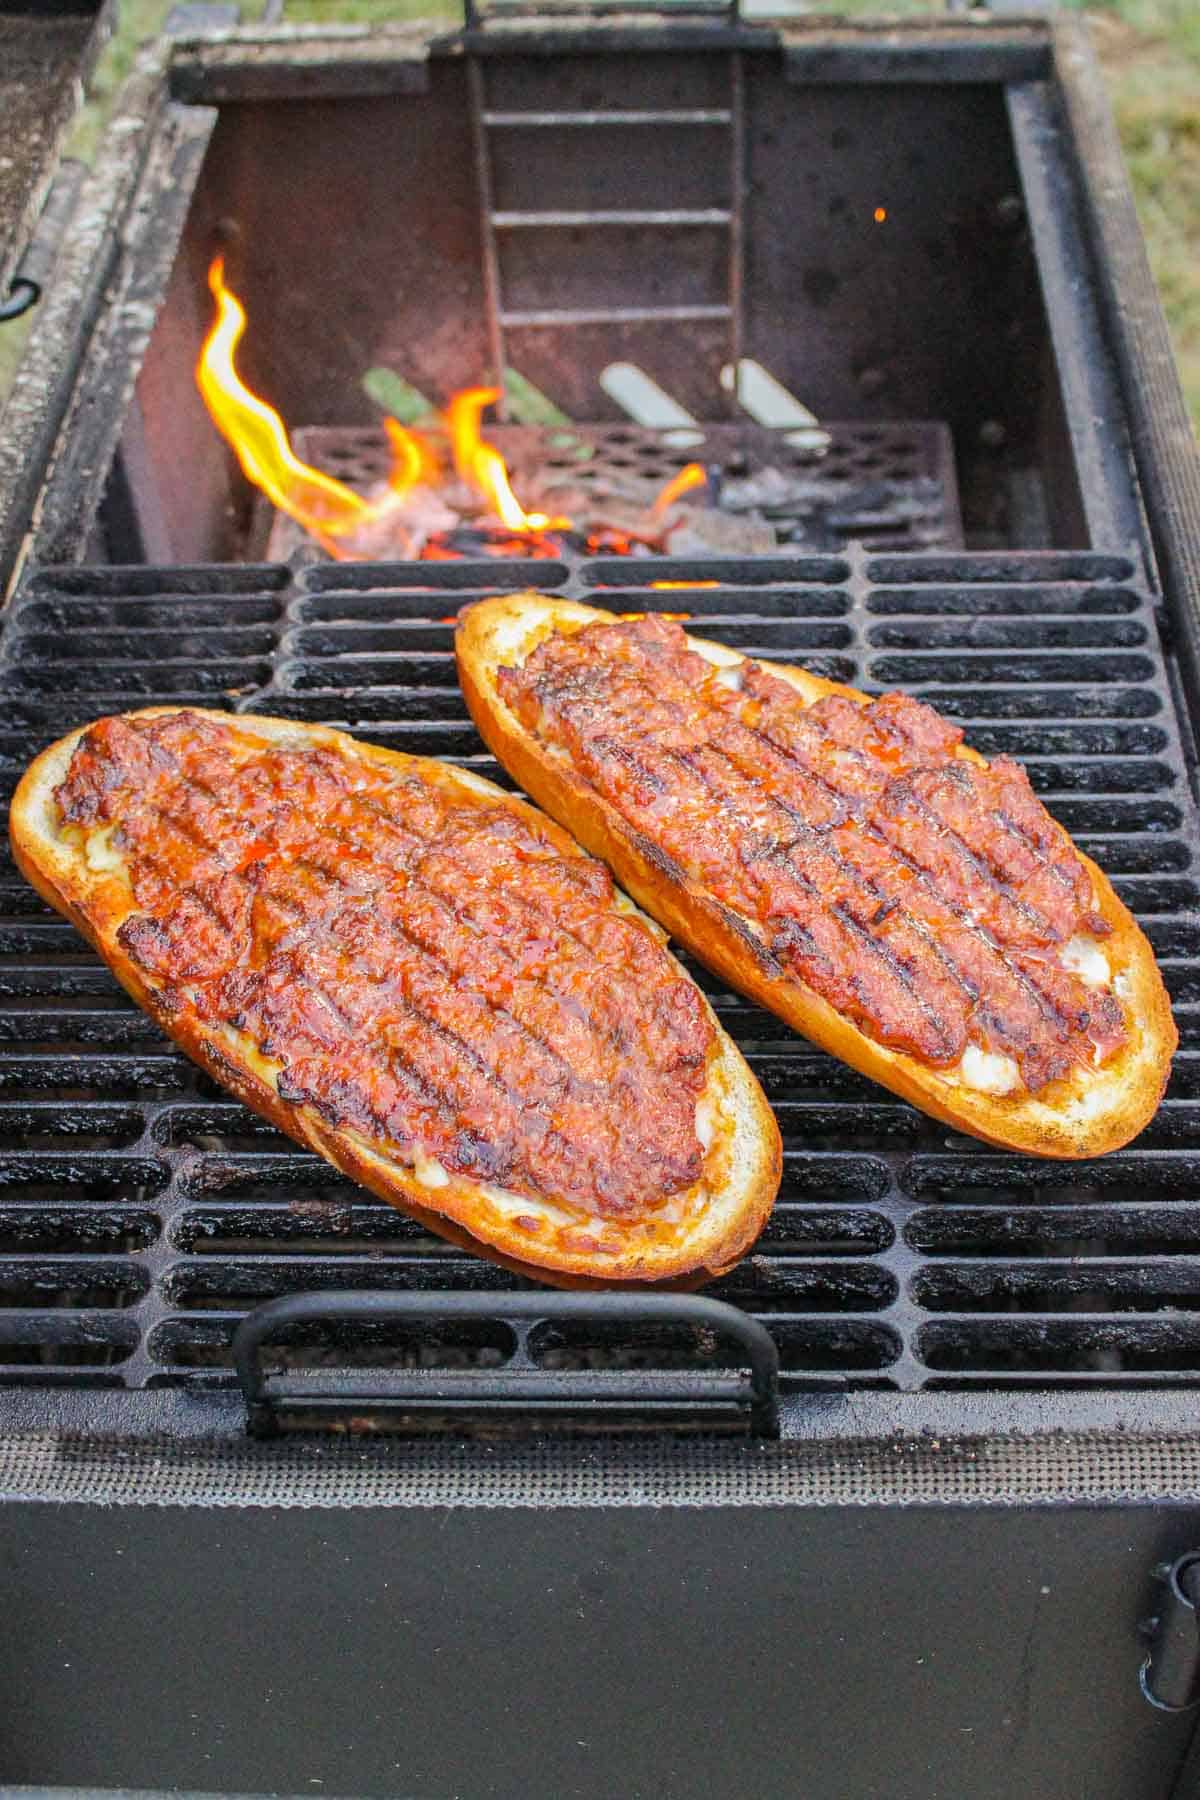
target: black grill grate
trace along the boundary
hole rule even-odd
[[[1136,1146],[1094,1165],[1044,1164],[978,1147],[928,1120],[791,1035],[777,1020],[707,981],[722,1019],[745,1049],[778,1112],[787,1151],[781,1199],[757,1250],[712,1291],[760,1317],[779,1342],[786,1386],[829,1381],[890,1389],[1200,1384],[1200,1065],[1195,1054],[1200,975],[1195,816],[1152,603],[1122,559],[1089,554],[865,556],[652,564],[653,578],[720,585],[665,593],[642,587],[648,567],[622,559],[536,567],[536,581],[627,610],[688,607],[706,635],[867,687],[902,684],[964,722],[979,749],[1021,755],[1051,808],[1110,872],[1159,949],[1184,1039],[1167,1102]],[[67,925],[46,911],[6,861],[0,884],[0,1383],[147,1388],[230,1383],[229,1337],[246,1308],[270,1296],[312,1288],[476,1289],[497,1294],[495,1323],[429,1330],[379,1325],[355,1328],[356,1359],[412,1366],[497,1367],[513,1349],[503,1296],[515,1279],[440,1242],[260,1124],[165,1044]],[[33,752],[77,721],[147,701],[190,701],[340,724],[393,747],[452,758],[494,774],[459,700],[451,652],[452,614],[469,597],[528,583],[529,564],[525,563],[48,571],[29,577],[9,613],[0,658],[0,755],[9,788]],[[691,1332],[535,1327],[526,1342],[535,1362],[556,1369],[702,1365],[722,1352]],[[336,1359],[340,1341],[294,1338],[293,1360]]]

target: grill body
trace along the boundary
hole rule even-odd
[[[22,1668],[14,1674],[7,1762],[20,1775],[92,1791],[114,1777],[159,1791],[170,1781],[201,1790],[495,1796],[738,1795],[748,1780],[768,1799],[970,1794],[974,1800],[1168,1795],[1192,1722],[1154,1713],[1141,1698],[1126,1647],[1133,1587],[1119,1576],[1187,1543],[1188,1519],[1162,1508],[929,1513],[905,1510],[612,1506],[480,1510],[458,1505],[291,1511],[13,1506],[9,1588],[24,1621]],[[87,1571],[47,1601],[46,1568]],[[99,1614],[111,1638],[103,1673],[90,1640]]]
[[[1164,1108],[1136,1145],[1095,1165],[1048,1165],[988,1151],[925,1119],[708,983],[778,1111],[787,1153],[781,1202],[757,1251],[713,1291],[763,1324],[780,1353],[778,1438],[747,1435],[745,1413],[608,1407],[605,1377],[701,1385],[738,1359],[688,1328],[647,1331],[621,1316],[551,1328],[512,1308],[512,1278],[443,1245],[254,1121],[162,1041],[68,928],[0,867],[0,1535],[13,1643],[6,1776],[44,1784],[324,1793],[780,1795],[1162,1796],[1186,1790],[1190,1717],[1154,1713],[1137,1688],[1157,1567],[1196,1545],[1200,1488],[1200,1099],[1195,1070],[1200,957],[1196,918],[1197,487],[1162,375],[1161,339],[1102,106],[1071,30],[917,27],[885,35],[679,20],[475,28],[432,58],[414,41],[184,46],[166,74],[149,70],[99,168],[106,180],[64,251],[64,368],[44,334],[30,350],[39,393],[0,450],[17,475],[0,510],[0,555],[20,570],[0,640],[0,768],[10,785],[36,750],[84,717],[162,700],[320,720],[493,773],[452,679],[451,618],[465,599],[529,583],[624,610],[689,609],[697,632],[869,688],[906,687],[960,720],[979,749],[1020,755],[1049,806],[1109,871],[1156,944],[1177,1011],[1182,1045]],[[388,184],[363,158],[407,102],[456,92],[460,48],[492,55],[491,109],[586,108],[599,64],[631,66],[630,106],[670,106],[672,72],[694,55],[673,109],[734,114],[739,94],[702,85],[739,56],[756,122],[744,321],[768,367],[800,354],[771,297],[821,309],[832,290],[762,229],[771,190],[812,168],[801,216],[831,215],[841,174],[859,194],[879,163],[866,134],[920,115],[956,213],[957,274],[921,288],[930,239],[901,249],[922,330],[882,359],[899,383],[890,403],[827,311],[818,406],[828,412],[853,381],[852,421],[945,418],[953,425],[968,550],[868,549],[708,561],[323,565],[306,557],[241,564],[246,501],[179,394],[195,348],[204,238],[251,169],[294,151],[299,186],[339,95],[356,98],[335,154],[368,197]],[[332,1431],[294,1402],[282,1437],[252,1439],[230,1352],[236,1324],[261,1301],[306,1291],[484,1295],[485,1322],[388,1323],[285,1333],[269,1358],[326,1394],[354,1369]],[[444,229],[411,301],[429,313],[448,291],[436,259],[481,258],[429,371],[488,354],[486,273],[463,121],[421,153],[446,172]],[[270,340],[288,410],[319,427],[363,425],[342,404],[373,299],[353,266],[349,337],[307,389],[293,331]],[[601,353],[578,320],[573,357],[548,324],[521,320],[538,377],[566,404]],[[997,524],[978,427],[991,419],[1041,493]],[[692,358],[675,332],[666,359],[685,387],[731,352],[717,285]],[[500,1418],[487,1396],[511,1368],[546,1379],[555,1411]],[[977,119],[982,190],[1021,204],[979,214],[949,151],[967,114]],[[620,302],[616,263],[554,267],[555,310],[590,269],[599,301]],[[328,265],[332,212],[284,244],[292,271]],[[1012,345],[998,361],[963,339],[975,300]],[[529,262],[508,263],[511,311],[530,311]],[[867,281],[848,301],[850,324],[874,327]],[[389,1378],[434,1404],[384,1409]],[[271,197],[249,181],[250,217],[269,231]],[[619,320],[615,343],[644,342],[645,321]],[[716,583],[664,596],[647,579]],[[736,184],[695,204],[729,211]]]

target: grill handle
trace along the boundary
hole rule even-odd
[[[1190,1552],[1156,1571],[1164,1586],[1154,1619],[1146,1626],[1150,1647],[1138,1675],[1143,1696],[1159,1710],[1175,1713],[1192,1709],[1200,1699],[1200,1553]]]
[[[414,1410],[548,1408],[564,1411],[616,1403],[639,1410],[706,1413],[716,1403],[746,1407],[752,1432],[762,1436],[778,1436],[778,1349],[763,1324],[725,1302],[694,1295],[656,1294],[400,1292],[370,1290],[345,1293],[323,1291],[293,1294],[263,1303],[242,1320],[233,1339],[234,1362],[246,1404],[250,1432],[266,1435],[277,1428],[277,1407],[344,1409],[349,1405]],[[525,1353],[525,1330],[519,1334],[517,1352],[504,1369],[481,1371],[306,1371],[294,1377],[269,1377],[258,1356],[262,1346],[284,1327],[331,1320],[436,1323],[467,1320],[520,1321],[526,1329],[535,1322],[602,1322],[622,1326],[669,1324],[698,1326],[737,1343],[745,1353],[749,1381],[738,1371],[550,1371],[538,1368]]]

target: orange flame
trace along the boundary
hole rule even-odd
[[[720,584],[715,580],[654,580],[649,584],[653,589],[662,590],[691,589],[714,589]]]
[[[385,494],[371,500],[296,456],[281,415],[245,385],[235,365],[235,353],[248,325],[245,310],[224,281],[224,257],[217,255],[209,267],[208,282],[217,306],[216,318],[203,344],[196,371],[198,385],[214,424],[234,449],[244,474],[281,511],[298,521],[335,559],[364,555],[363,536],[374,524],[395,514],[418,483],[433,487],[442,475],[434,446],[390,416],[383,421],[393,455]],[[501,453],[481,437],[482,412],[501,398],[499,388],[480,386],[453,395],[443,417],[458,476],[484,499],[511,537],[493,532],[489,547],[495,554],[550,556],[561,548],[543,534],[574,529],[571,519],[526,511],[516,497]],[[667,484],[654,503],[651,516],[660,519],[680,496],[707,481],[703,467],[692,462]],[[603,527],[587,540],[592,553],[629,554],[637,543],[657,548],[654,537]],[[429,560],[456,559],[461,553],[433,535],[424,542],[419,554]],[[400,517],[392,516],[388,525],[405,555],[414,554],[413,537]],[[654,583],[661,586],[715,584]]]
[[[304,463],[293,451],[281,416],[243,383],[233,360],[247,323],[244,309],[224,281],[224,259],[218,255],[209,267],[209,287],[217,303],[217,317],[203,345],[197,369],[197,382],[214,423],[234,448],[244,473],[278,508],[300,522],[335,558],[346,554],[336,540],[365,528],[393,508],[427,468],[427,454],[419,442],[395,419],[384,420],[395,459],[385,499],[371,503],[334,478]]]
[[[392,452],[392,468],[388,478],[388,489],[400,499],[420,480],[433,485],[441,475],[438,459],[432,447],[427,441],[410,431],[391,415],[384,415],[383,423]]]
[[[652,510],[656,516],[660,516],[679,498],[685,493],[706,483],[708,477],[705,470],[699,463],[693,462],[686,465],[664,488],[655,499]]]
[[[483,495],[495,513],[510,530],[521,533],[536,533],[570,528],[572,521],[539,513],[526,513],[514,495],[503,459],[497,450],[481,438],[480,423],[483,410],[501,399],[501,390],[493,387],[478,387],[460,391],[452,397],[444,417],[452,445],[456,468],[461,478]]]

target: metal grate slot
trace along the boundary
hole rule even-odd
[[[805,1208],[778,1202],[755,1248],[755,1258],[801,1254],[835,1257],[864,1255],[887,1249],[894,1239],[894,1229],[888,1220],[878,1214],[866,1211],[839,1211],[817,1207]]]
[[[78,660],[70,659],[52,665],[38,664],[9,672],[5,680],[11,693],[55,694],[77,706],[79,696],[102,692],[113,711],[166,695],[174,699],[193,698],[210,705],[212,694],[258,685],[269,679],[270,666],[263,662],[220,660],[194,662],[171,658],[145,667],[115,660]]]
[[[891,643],[885,632],[917,629],[915,620],[926,621],[913,647],[937,646],[941,633],[961,633],[968,643],[978,642],[994,630],[1036,632],[1045,614],[1047,596],[1043,590],[1017,587],[973,587],[967,588],[882,588],[872,593],[867,602],[868,613],[903,619],[894,626],[870,626],[869,635],[871,643]],[[1142,606],[1137,594],[1117,588],[1072,586],[1057,586],[1053,596],[1054,613],[1076,621],[1083,617],[1100,622],[1139,612]],[[1139,634],[1134,641],[1144,642],[1144,627],[1132,626]],[[1065,641],[1089,641],[1068,636]],[[998,621],[1013,620],[1007,627]],[[1032,621],[1026,626],[1016,620]]]
[[[1081,1381],[1086,1377],[1107,1382],[1154,1376],[1193,1380],[1200,1372],[1200,1320],[1127,1321],[1102,1318],[1070,1320],[1043,1316],[925,1326],[918,1335],[919,1352],[931,1370],[986,1376],[1068,1377]]]
[[[922,1116],[797,1038],[777,1019],[695,970],[771,1097],[785,1138],[780,1202],[752,1254],[711,1290],[761,1319],[779,1346],[786,1389],[830,1383],[901,1390],[1200,1385],[1200,881],[1191,790],[1150,597],[1122,558],[1081,554],[854,555],[656,561],[652,578],[716,585],[666,591],[647,586],[648,565],[626,557],[538,567],[537,582],[622,611],[688,611],[701,633],[877,688],[898,680],[959,719],[978,748],[1023,759],[1050,807],[1104,865],[1149,929],[1177,1003],[1184,1044],[1161,1115],[1136,1145],[1097,1164],[1051,1164],[995,1153]],[[684,1329],[518,1326],[504,1318],[505,1296],[531,1285],[444,1242],[339,1177],[232,1101],[163,1041],[71,931],[30,896],[9,860],[0,869],[0,1382],[203,1389],[230,1385],[229,1345],[239,1319],[262,1299],[311,1289],[478,1292],[495,1297],[496,1327],[458,1337],[433,1328],[362,1326],[299,1334],[278,1352],[288,1367],[370,1364],[471,1370],[499,1366],[517,1341],[539,1369],[570,1372],[713,1367],[726,1350]],[[175,698],[344,725],[388,746],[494,769],[467,719],[453,674],[451,625],[461,603],[529,583],[529,563],[332,565],[312,562],[293,569],[40,571],[14,600],[0,648],[0,779],[10,785],[31,755],[67,727],[113,707]],[[180,648],[189,637],[212,651],[204,665]]]
[[[294,1149],[289,1140],[264,1121],[234,1103],[226,1102],[202,1107],[171,1110],[160,1115],[154,1122],[152,1129],[154,1138],[164,1146],[228,1152],[232,1155],[245,1151],[254,1152],[273,1145],[292,1154]],[[231,1163],[211,1165],[209,1172],[214,1183],[228,1169],[237,1167]]]
[[[36,1105],[0,1104],[0,1151],[56,1147],[62,1139],[68,1139],[77,1151],[121,1148],[138,1142],[144,1132],[144,1116],[135,1109],[104,1104],[86,1105],[72,1098]]]
[[[21,1310],[50,1306],[63,1308],[118,1310],[137,1303],[148,1289],[148,1273],[134,1264],[102,1262],[81,1257],[51,1261],[27,1257],[0,1261],[0,1311]]]
[[[157,1215],[118,1207],[111,1210],[73,1209],[64,1215],[56,1213],[51,1195],[51,1204],[17,1207],[0,1203],[0,1254],[62,1251],[78,1256],[107,1254],[116,1251],[130,1253],[147,1249],[157,1238],[162,1224]],[[138,1297],[145,1291],[144,1281],[135,1290]]]
[[[263,1256],[287,1254],[357,1257],[446,1254],[452,1249],[383,1202],[348,1186],[342,1199],[298,1197],[281,1206],[262,1201],[249,1205],[226,1194],[220,1206],[193,1208],[180,1220],[172,1238],[177,1248],[204,1256]]]
[[[352,1360],[355,1366],[401,1369],[428,1368],[498,1368],[510,1359],[515,1339],[510,1328],[498,1322],[494,1324],[444,1324],[434,1327],[348,1323],[335,1327],[294,1327],[272,1342],[271,1362],[287,1369],[330,1367]],[[151,1380],[155,1385],[174,1384],[184,1371],[224,1369],[229,1365],[229,1345],[240,1313],[219,1319],[175,1320],[153,1332],[149,1350],[160,1367]]]
[[[1048,619],[1024,615],[1014,618],[994,618],[971,616],[951,621],[930,620],[927,616],[897,618],[886,625],[874,625],[868,629],[868,642],[874,647],[927,651],[951,649],[993,651],[1015,647],[1025,650],[1046,647],[1092,648],[1139,645],[1146,641],[1146,625],[1128,618],[1078,618]]]
[[[928,1256],[1065,1258],[1069,1259],[1115,1257],[1135,1252],[1144,1258],[1200,1255],[1200,1211],[1195,1206],[1164,1203],[1155,1207],[1078,1207],[1014,1209],[1001,1218],[972,1210],[933,1211],[916,1215],[904,1226],[906,1243]]]
[[[908,690],[960,724],[981,720],[1059,720],[1063,715],[1086,719],[1141,719],[1157,716],[1163,702],[1149,686],[1102,685],[1103,667],[1095,672],[1101,685],[1087,686],[1072,680],[1056,686],[1045,684],[1022,686],[1007,685],[1015,678],[1009,673],[989,672],[1005,685],[989,687],[929,684],[927,679],[905,683]],[[874,686],[887,686],[876,667],[871,671]]]

